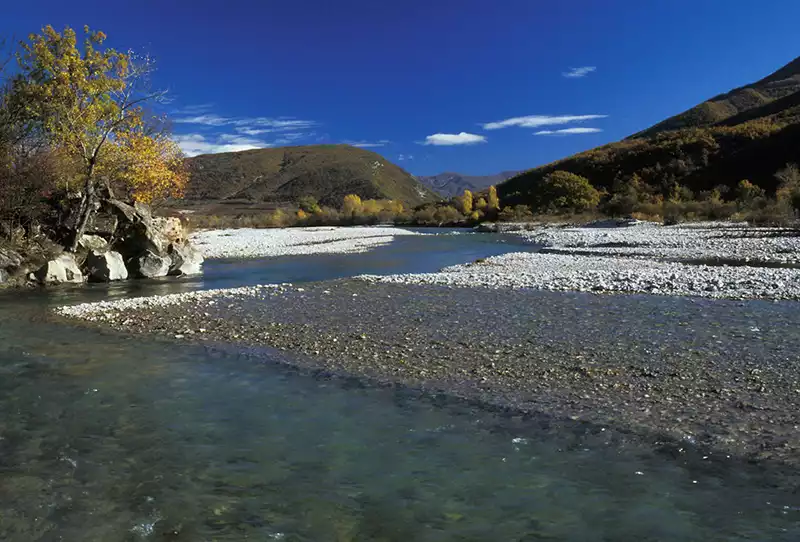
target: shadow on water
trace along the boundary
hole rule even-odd
[[[42,306],[105,297],[221,287],[246,283],[315,280],[362,272],[411,272],[483,257],[500,248],[480,246],[486,238],[446,239],[442,237],[408,239],[363,255],[288,258],[236,267],[227,262],[211,262],[204,279],[102,288],[64,289],[52,294],[10,294],[0,299],[0,539],[9,541],[214,540],[366,541],[525,540],[797,540],[800,534],[795,498],[765,484],[757,472],[699,474],[634,443],[626,444],[612,429],[555,435],[527,423],[457,402],[420,400],[412,394],[301,375],[277,366],[278,354],[186,346],[55,324],[40,319]],[[426,243],[463,247],[458,254],[440,255]]]

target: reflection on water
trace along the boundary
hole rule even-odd
[[[575,435],[541,435],[531,425],[457,404],[440,405],[392,390],[366,388],[292,373],[273,364],[274,353],[248,354],[174,345],[41,322],[41,305],[106,295],[98,288],[91,290],[62,290],[53,296],[11,294],[0,299],[0,539],[14,541],[214,540],[379,541],[510,540],[798,540],[796,497],[764,486],[757,474],[699,474],[633,445],[616,446],[612,428]],[[175,289],[175,282],[111,288],[117,295]],[[186,281],[182,287],[219,287],[219,272],[201,281]],[[271,273],[263,264],[260,276]]]

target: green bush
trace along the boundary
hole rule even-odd
[[[558,170],[544,177],[535,194],[535,205],[538,211],[555,212],[582,212],[596,208],[600,201],[601,193],[591,185],[588,179],[570,172]]]

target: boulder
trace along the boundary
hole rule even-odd
[[[89,280],[96,282],[107,282],[120,280],[124,280],[128,278],[128,272],[126,268],[122,257],[120,253],[113,251],[104,251],[92,250],[86,258],[85,266]]]
[[[169,272],[170,275],[194,275],[202,273],[202,265],[204,261],[203,255],[189,243],[178,244],[174,243],[170,245],[169,254],[171,261]]]
[[[49,261],[35,272],[34,275],[39,282],[45,284],[74,283],[82,283],[84,278],[72,254],[68,253],[63,253],[56,258]]]
[[[116,234],[120,238],[119,249],[127,259],[135,258],[148,251],[161,256],[165,256],[170,242],[163,233],[158,222],[152,216],[149,210],[145,205],[138,203],[132,206],[116,200],[108,200],[107,205],[114,210],[120,221]]]
[[[80,239],[78,243],[81,247],[90,251],[103,251],[107,250],[108,246],[107,241],[103,238],[97,235],[84,234]]]
[[[137,259],[138,269],[139,276],[146,278],[154,278],[166,276],[169,273],[172,262],[170,256],[161,256],[150,251],[147,251]]]
[[[10,276],[6,269],[0,268],[0,284],[7,282]]]

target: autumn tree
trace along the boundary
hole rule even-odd
[[[353,216],[362,210],[362,200],[358,195],[354,194],[349,194],[343,197],[343,205],[342,210],[345,215]]]
[[[492,185],[489,187],[488,196],[488,200],[487,204],[489,212],[498,212],[500,208],[500,204],[497,192],[496,187]]]
[[[480,197],[475,203],[475,208],[478,210],[485,211],[487,208],[488,204],[486,199],[482,197]]]
[[[471,191],[465,188],[461,201],[462,206],[461,209],[462,213],[466,216],[470,216],[473,210],[473,195]]]
[[[99,194],[104,186],[111,196],[112,184],[119,183],[134,200],[149,203],[154,199],[179,194],[187,180],[180,149],[165,135],[155,131],[146,118],[143,107],[148,103],[160,100],[164,93],[149,90],[149,77],[154,67],[149,58],[102,48],[106,34],[84,28],[85,37],[80,48],[75,31],[68,27],[61,33],[48,26],[39,34],[31,34],[17,56],[19,71],[13,83],[12,100],[24,105],[29,130],[47,142],[62,161],[61,182],[69,189],[80,187],[80,202],[72,229],[71,250],[75,250],[91,216],[98,206]]]

